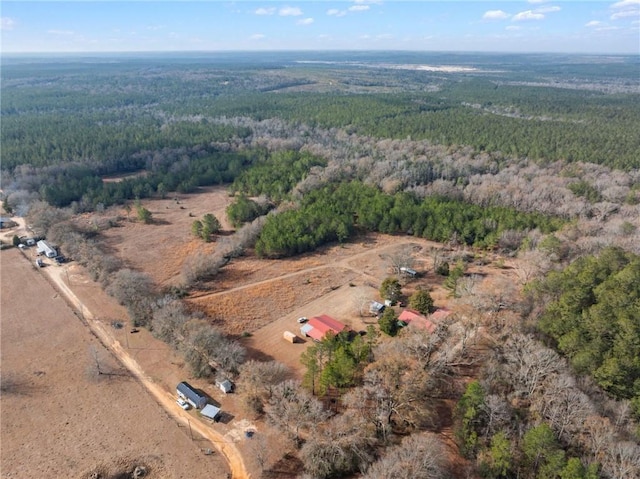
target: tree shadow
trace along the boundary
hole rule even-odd
[[[24,396],[28,397],[44,390],[44,386],[35,384],[34,382],[26,377],[10,372],[3,372],[0,378],[0,395],[5,396]],[[46,373],[42,371],[37,371],[33,374],[38,377],[46,375]]]

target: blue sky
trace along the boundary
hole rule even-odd
[[[142,0],[118,1],[3,1],[0,8],[2,52],[89,52],[279,50],[379,50],[614,53],[640,54],[640,0],[597,1],[539,0],[503,1],[362,0],[344,1],[244,1],[156,1]]]

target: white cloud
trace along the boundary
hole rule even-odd
[[[611,5],[610,7],[614,12],[609,19],[616,20],[631,17],[640,17],[640,0],[622,0]]]
[[[636,9],[632,8],[633,9],[628,9],[617,12],[611,15],[611,20],[617,20],[623,18],[632,17],[636,17],[640,16],[640,9]]]
[[[334,16],[341,17],[346,15],[348,13],[344,10],[332,9],[330,9],[325,13],[330,16]]]
[[[640,0],[623,0],[618,2],[611,5],[611,8],[615,9],[620,8],[624,8],[636,6],[640,5]]]
[[[380,0],[353,0],[355,4],[382,4],[382,1]]]
[[[251,35],[249,38],[249,40],[260,40],[265,38],[266,36],[266,35],[259,33],[258,33]]]
[[[8,17],[0,17],[0,30],[3,30],[8,31],[13,29],[16,23],[12,18]]]
[[[511,31],[517,31],[521,30],[521,27],[519,26],[510,25],[506,27],[506,30]]]
[[[538,8],[534,10],[534,13],[542,13],[540,14],[548,13],[557,12],[561,10],[562,9],[558,6],[547,6],[549,7],[544,7]]]
[[[52,30],[47,30],[47,33],[55,35],[67,36],[72,35],[76,32],[68,30],[64,30],[50,29]]]
[[[482,19],[487,20],[500,20],[508,18],[510,15],[507,13],[501,10],[488,10],[490,11],[486,11],[482,17]]]
[[[538,20],[542,20],[545,18],[543,14],[539,13],[535,13],[531,10],[527,10],[529,11],[524,11],[517,14],[512,18],[512,21],[519,21]]]
[[[528,3],[535,4],[545,3],[549,1],[550,0],[528,0]]]
[[[257,15],[272,15],[276,12],[276,8],[274,7],[270,7],[268,8],[260,8],[256,9],[254,13]]]
[[[303,15],[303,13],[301,9],[297,7],[291,7],[287,6],[280,9],[278,13],[281,16],[299,16]]]
[[[354,5],[350,7],[349,6],[348,10],[353,12],[366,11],[370,9],[369,5]]]
[[[310,17],[308,18],[303,19],[296,21],[297,25],[311,25],[313,22],[314,24],[314,19]]]
[[[585,27],[593,28],[591,27],[598,27],[603,25],[603,22],[599,21],[591,21],[587,23],[586,22]]]

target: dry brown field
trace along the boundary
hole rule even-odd
[[[32,261],[16,249],[0,252],[1,270],[1,343],[2,393],[0,397],[0,475],[4,478],[88,478],[94,472],[100,473],[100,478],[124,478],[137,466],[146,466],[150,478],[190,478],[204,477],[223,478],[228,469],[223,459],[217,454],[205,455],[200,448],[210,447],[197,436],[192,441],[188,430],[161,408],[89,330],[48,281],[42,271],[34,269]],[[109,311],[114,315],[123,314],[115,304]],[[102,371],[110,374],[97,374],[96,357]]]
[[[415,279],[404,278],[403,292],[408,296],[418,288],[428,289],[438,307],[453,307],[449,292],[442,287],[442,278],[433,273],[432,248],[443,248],[440,244],[414,237],[370,234],[345,244],[326,246],[313,253],[287,259],[273,260],[259,259],[250,254],[233,260],[212,281],[190,294],[186,300],[191,307],[206,313],[211,323],[228,334],[237,337],[248,350],[250,358],[282,361],[299,377],[301,373],[299,358],[309,343],[301,338],[301,343],[289,344],[282,336],[286,330],[300,335],[297,317],[327,314],[342,321],[356,331],[366,330],[367,325],[377,322],[368,313],[368,302],[373,299],[380,300],[378,289],[383,279],[393,274],[387,257],[402,249],[409,249],[415,261],[415,269],[424,274]],[[181,265],[187,257],[198,252],[214,252],[217,242],[205,243],[191,235],[191,222],[207,213],[213,213],[223,224],[223,235],[232,234],[232,228],[226,220],[225,210],[232,200],[224,187],[210,187],[193,194],[175,196],[143,202],[157,220],[154,224],[146,225],[133,221],[124,221],[121,226],[104,232],[109,250],[132,268],[149,273],[159,286],[179,285]],[[509,260],[501,267],[496,267],[497,256],[487,254],[487,265],[473,265],[468,272],[478,274],[487,283],[505,278],[513,282],[518,280]]]
[[[248,472],[256,473],[255,445],[243,435],[248,428],[265,435],[272,434],[264,424],[247,421],[235,395],[224,396],[211,382],[192,379],[181,357],[143,330],[132,335],[127,327],[113,328],[114,321],[126,324],[126,312],[89,279],[83,268],[72,262],[59,267],[49,260],[43,270],[33,269],[33,249],[21,253],[17,250],[2,251],[2,376],[26,390],[22,392],[2,392],[2,477],[43,477],[41,471],[56,471],[55,477],[80,477],[99,468],[120,471],[142,461],[160,478],[187,477],[225,477],[227,469],[220,454],[204,455],[202,449],[228,444],[241,454]],[[330,245],[310,254],[283,260],[260,260],[250,254],[234,260],[213,280],[185,298],[192,308],[203,311],[218,328],[235,337],[246,347],[250,358],[279,361],[290,367],[294,376],[301,377],[300,355],[311,343],[307,339],[293,345],[282,338],[285,330],[300,334],[297,317],[329,314],[359,332],[377,321],[367,313],[369,300],[379,300],[378,286],[391,273],[388,256],[401,249],[410,249],[421,278],[403,279],[406,296],[420,287],[429,289],[438,307],[456,308],[433,270],[432,249],[442,245],[411,237],[370,234],[343,245]],[[128,267],[149,273],[159,287],[179,284],[182,264],[190,254],[215,250],[217,242],[205,243],[191,236],[191,222],[211,212],[223,223],[223,235],[233,234],[224,212],[231,199],[223,187],[212,187],[195,194],[174,196],[142,202],[153,214],[154,224],[144,225],[135,220],[135,211],[106,211],[105,216],[121,215],[125,220],[102,234],[107,252],[121,258]],[[203,390],[227,413],[229,420],[222,423],[203,423],[193,411],[185,413],[173,403],[175,385],[185,379]],[[509,260],[500,269],[491,256],[486,265],[471,268],[487,282],[517,279]],[[88,325],[109,337],[102,341],[118,354],[120,364],[90,331]],[[109,371],[124,374],[114,376],[96,375],[95,354]],[[136,380],[126,374],[131,364],[145,374],[142,380]],[[59,293],[65,291],[75,299],[76,316]],[[213,443],[196,433],[193,442],[186,422],[202,431]],[[45,278],[57,283],[58,293]],[[92,216],[82,216],[91,224]]]

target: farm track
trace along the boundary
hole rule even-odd
[[[187,425],[194,431],[211,442],[216,450],[225,458],[229,466],[233,479],[250,479],[251,475],[247,471],[242,455],[234,443],[218,432],[197,420],[177,406],[173,396],[150,378],[131,355],[123,349],[121,344],[112,337],[103,324],[96,317],[79,299],[64,281],[62,275],[64,268],[49,268],[43,270],[46,276],[74,309],[80,312],[81,317],[84,322],[105,347],[109,349],[126,368],[145,388],[155,399],[158,404],[171,416],[180,421],[183,425]]]
[[[350,263],[362,257],[366,257],[376,252],[380,254],[386,250],[391,249],[396,249],[400,246],[405,245],[415,244],[415,242],[410,240],[400,240],[396,243],[382,246],[377,246],[360,253],[355,254],[348,257],[326,263],[322,265],[306,268],[293,272],[262,280],[242,285],[236,287],[210,293],[201,293],[190,296],[191,299],[206,300],[206,299],[224,295],[235,292],[287,279],[306,274],[310,272],[333,268],[342,268],[350,270],[362,276],[370,279],[374,283],[378,282],[379,278],[353,266]]]

